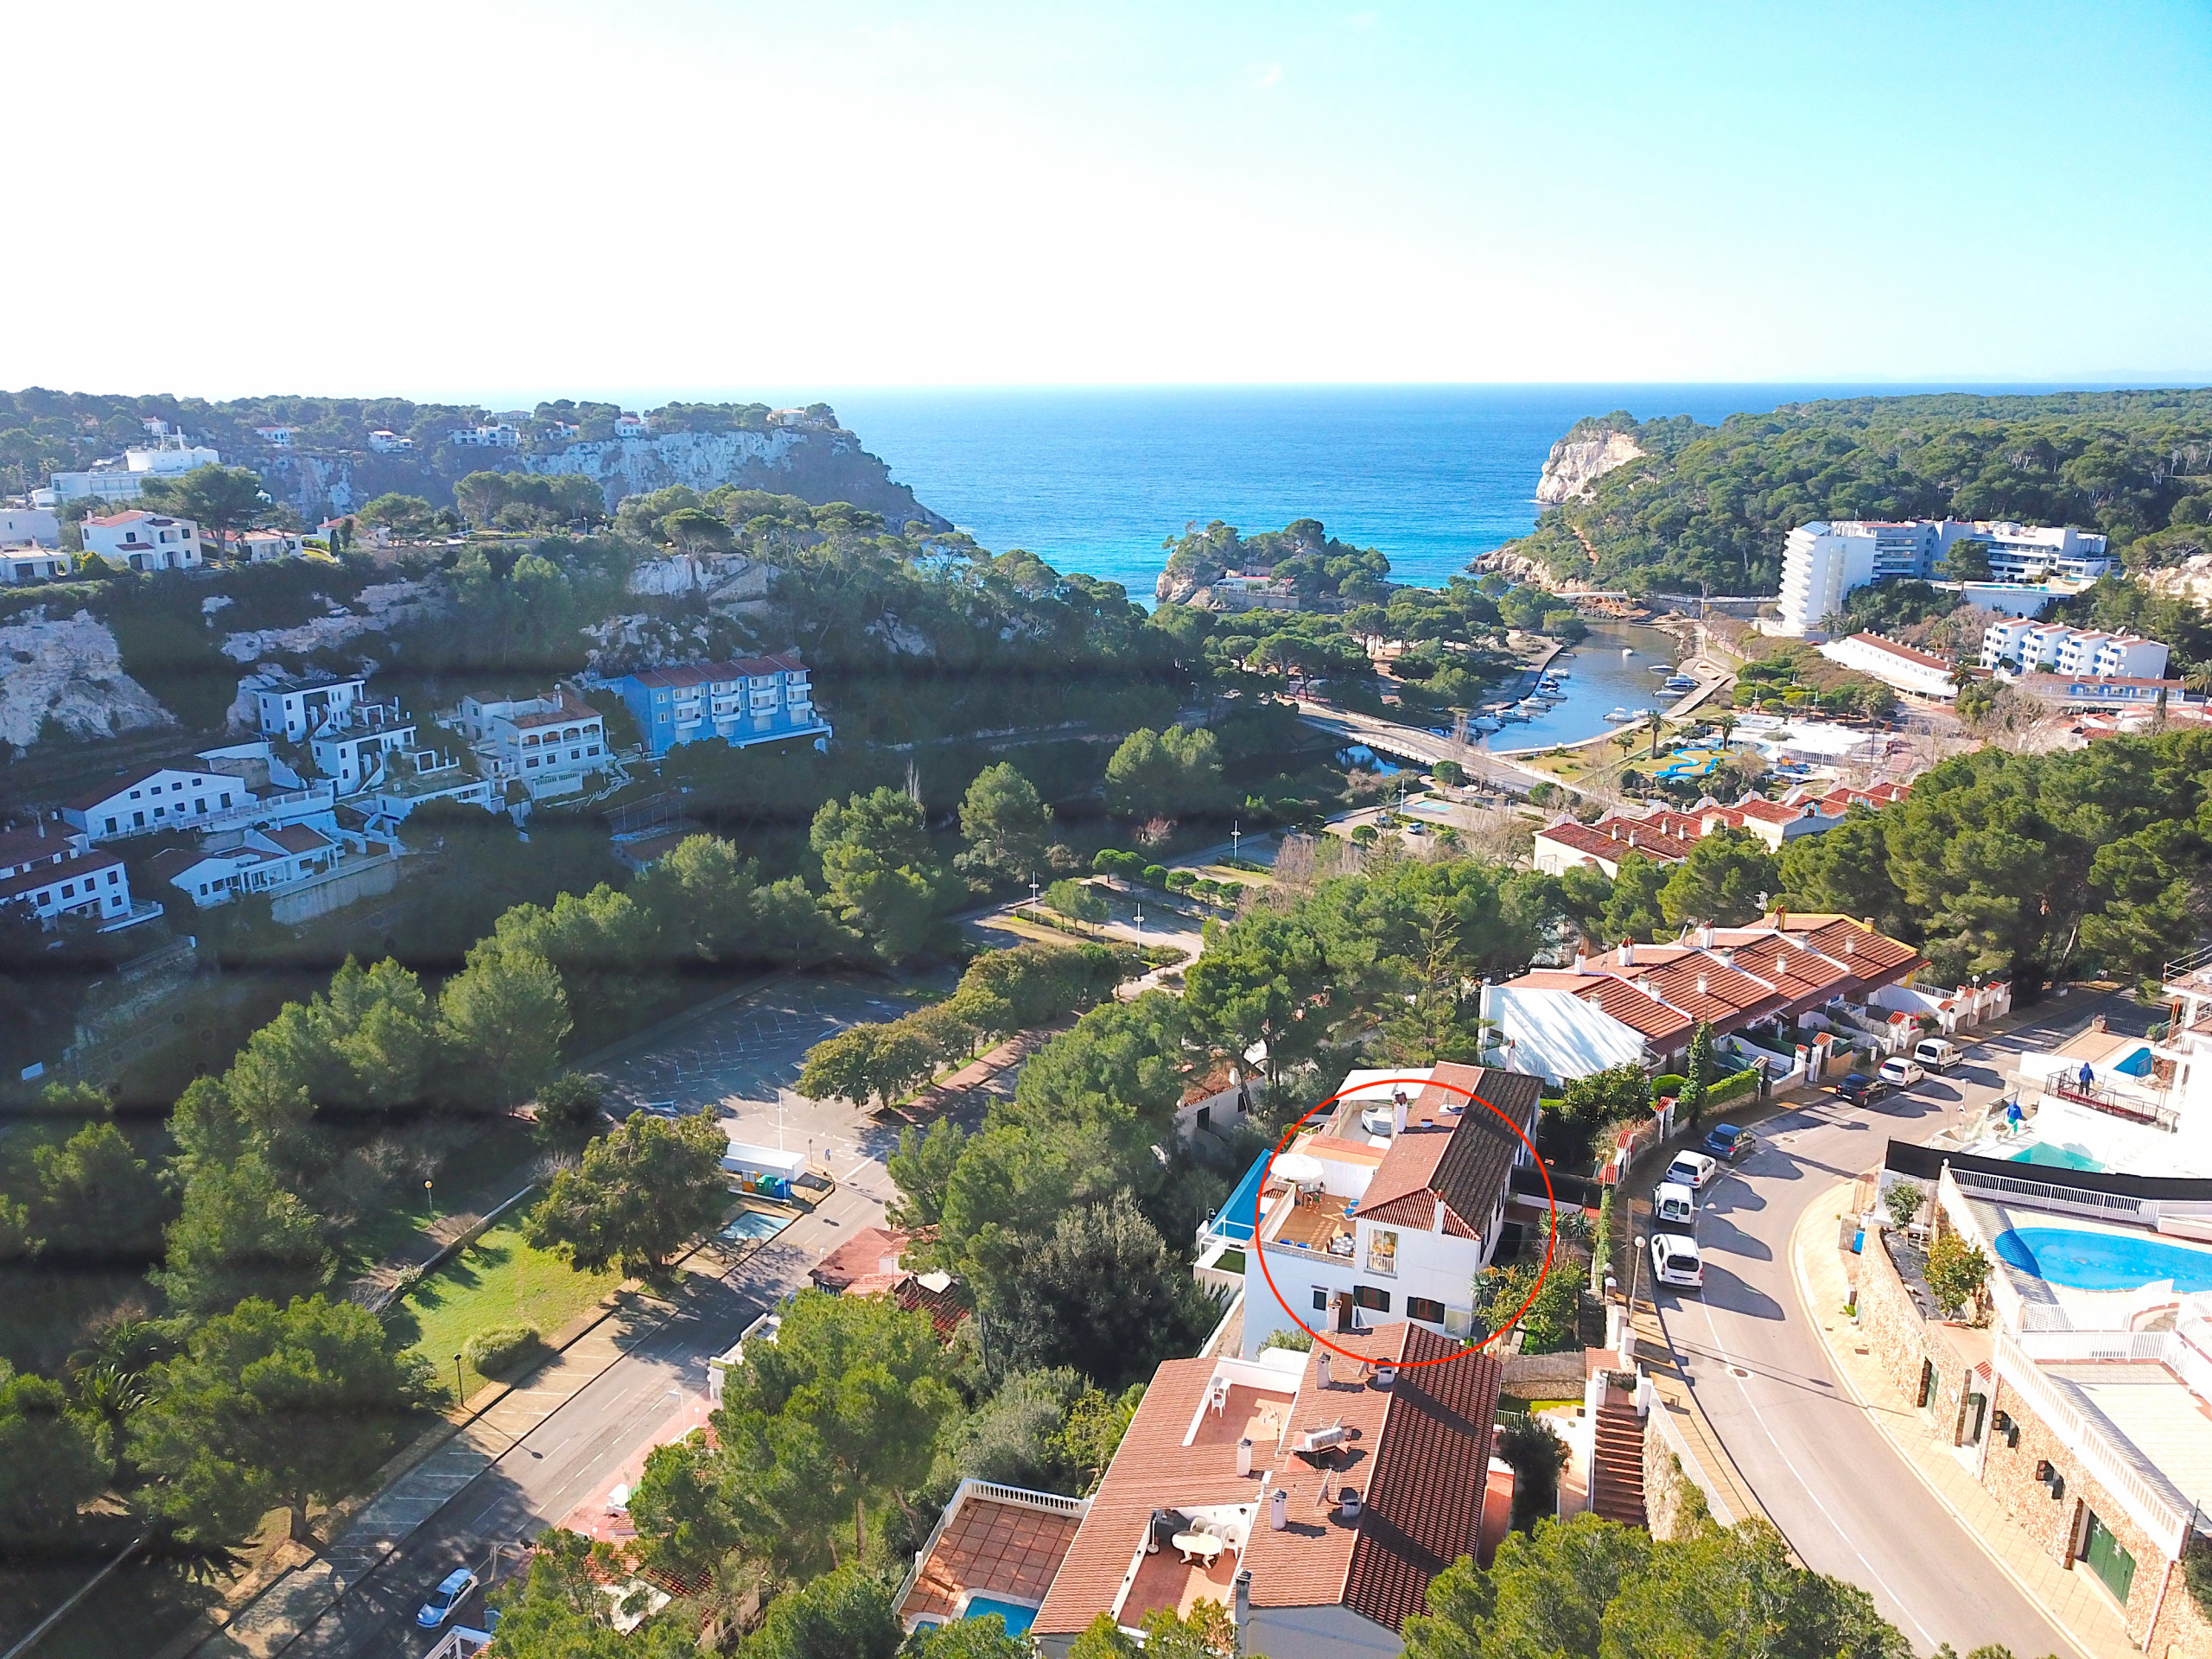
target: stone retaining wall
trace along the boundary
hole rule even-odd
[[[1945,1327],[1925,1319],[1890,1255],[1887,1230],[1870,1225],[1859,1255],[1846,1257],[1847,1274],[1855,1287],[1859,1336],[1904,1396],[1930,1414],[1931,1420],[1953,1446],[1968,1443],[1976,1425],[1969,1395],[1986,1392],[1974,1377],[1969,1360],[1945,1334]]]

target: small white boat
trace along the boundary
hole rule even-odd
[[[1549,705],[1539,699],[1529,698],[1516,705],[1516,711],[1525,718],[1531,718],[1549,712]]]
[[[1693,677],[1681,675],[1674,675],[1663,683],[1663,689],[1669,691],[1687,693],[1696,689],[1697,683]]]
[[[1671,675],[1676,671],[1673,664],[1655,664],[1648,665],[1648,671],[1655,674]]]
[[[1631,658],[1636,654],[1632,647],[1622,647],[1620,654],[1624,658]]]
[[[1468,729],[1486,734],[1500,729],[1501,722],[1496,716],[1485,715],[1470,719]]]
[[[1624,722],[1635,717],[1626,708],[1617,706],[1605,716],[1606,721],[1615,722]]]

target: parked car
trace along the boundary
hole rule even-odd
[[[1714,1126],[1705,1137],[1702,1148],[1707,1154],[1732,1164],[1756,1148],[1757,1138],[1751,1130],[1723,1123]]]
[[[473,1572],[464,1567],[456,1569],[442,1580],[416,1615],[417,1625],[426,1629],[437,1629],[451,1618],[462,1602],[478,1586],[478,1578]]]
[[[1684,1152],[1678,1154],[1669,1165],[1662,1179],[1665,1182],[1677,1184],[1694,1191],[1701,1191],[1715,1176],[1719,1167],[1716,1159],[1697,1152]]]
[[[1916,1045],[1912,1055],[1914,1060],[1929,1070],[1939,1073],[1947,1072],[1964,1059],[1963,1052],[1952,1043],[1941,1039],[1923,1039]]]
[[[1871,1105],[1885,1097],[1891,1091],[1888,1084],[1876,1077],[1855,1071],[1849,1074],[1835,1086],[1834,1092],[1840,1098],[1856,1105]]]
[[[1878,1067],[1878,1077],[1883,1082],[1898,1089],[1909,1088],[1923,1080],[1927,1074],[1923,1068],[1914,1061],[1901,1055],[1896,1055],[1885,1059]]]
[[[1680,1287],[1701,1287],[1702,1267],[1701,1255],[1694,1239],[1679,1234],[1654,1233],[1649,1241],[1654,1277],[1660,1283]]]
[[[1690,1187],[1671,1181],[1663,1181],[1655,1190],[1652,1205],[1652,1215],[1655,1224],[1679,1224],[1686,1227],[1694,1224],[1696,1196]]]

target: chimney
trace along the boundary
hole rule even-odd
[[[1434,1211],[1432,1231],[1440,1235],[1444,1232],[1446,1211],[1446,1202],[1440,1197],[1434,1200]]]
[[[1788,916],[1786,909],[1777,905],[1775,913],[1775,925],[1777,930],[1786,931]]]
[[[1619,948],[1619,960],[1622,967],[1634,966],[1634,953],[1635,946],[1633,939],[1623,939]]]
[[[1249,1436],[1239,1440],[1236,1454],[1236,1472],[1240,1477],[1249,1477],[1251,1472],[1253,1452],[1253,1441]]]
[[[1573,960],[1573,972],[1578,976],[1586,976],[1588,970],[1588,960],[1586,953],[1578,950]]]
[[[1639,978],[1636,982],[1636,987],[1643,995],[1657,1001],[1654,982],[1648,975]]]
[[[1270,1529],[1280,1531],[1287,1529],[1287,1494],[1286,1487],[1276,1486],[1271,1490],[1268,1498],[1268,1523]],[[1240,1601],[1243,1592],[1240,1586]],[[1242,1577],[1249,1579],[1249,1572]]]
[[[1711,949],[1714,943],[1715,931],[1712,924],[1708,922],[1702,925],[1700,942],[1702,948]]]
[[[1393,1114],[1394,1135],[1402,1135],[1407,1128],[1408,1107],[1404,1096],[1401,1096],[1395,1101]]]
[[[1251,1571],[1247,1568],[1239,1571],[1234,1582],[1234,1622],[1240,1630],[1249,1623],[1250,1609]]]
[[[1332,1386],[1331,1351],[1324,1347],[1316,1356],[1316,1382],[1318,1388],[1327,1389]]]
[[[1847,957],[1855,956],[1856,936],[1847,934],[1845,942],[1845,953]]]
[[[1342,1488],[1339,1495],[1338,1513],[1340,1519],[1349,1522],[1358,1521],[1362,1508],[1360,1496],[1355,1488],[1348,1485]]]
[[[1709,995],[1709,980],[1707,973],[1700,971],[1696,977],[1696,991],[1700,996]]]
[[[1384,1361],[1377,1363],[1375,1371],[1375,1383],[1378,1389],[1387,1390],[1394,1387],[1395,1369],[1395,1363]]]

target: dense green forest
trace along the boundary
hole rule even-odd
[[[1786,531],[1810,519],[1950,517],[2074,524],[2105,532],[2132,566],[2166,564],[2204,550],[2212,509],[2212,389],[1983,397],[1957,394],[1826,400],[1732,416],[1714,429],[1679,416],[1639,423],[1625,411],[1578,423],[1568,438],[1627,432],[1647,454],[1596,480],[1588,497],[1545,510],[1534,533],[1510,545],[1560,576],[1608,589],[1755,594],[1776,592]]]

